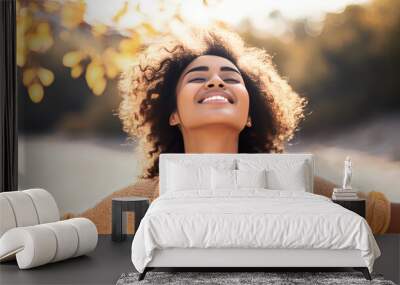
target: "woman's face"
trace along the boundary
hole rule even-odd
[[[176,88],[177,104],[177,111],[170,116],[170,124],[173,125],[179,124],[184,128],[188,129],[202,127],[209,125],[223,125],[227,127],[237,129],[239,133],[245,126],[247,121],[249,110],[249,96],[242,77],[238,69],[232,62],[225,58],[211,55],[204,55],[198,57],[189,64],[181,74]]]

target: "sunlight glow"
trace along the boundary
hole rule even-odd
[[[312,23],[322,22],[327,13],[335,13],[342,12],[347,5],[354,4],[363,4],[369,2],[369,0],[339,0],[331,1],[309,0],[303,0],[300,4],[292,0],[282,0],[278,1],[270,0],[218,0],[208,1],[208,6],[204,5],[202,0],[188,0],[184,1],[174,0],[145,0],[134,0],[130,1],[122,0],[104,1],[106,0],[87,0],[87,12],[85,16],[85,20],[90,23],[95,23],[99,22],[112,26],[121,31],[129,28],[133,28],[141,22],[146,20],[151,21],[156,29],[160,29],[166,25],[173,25],[173,23],[165,21],[175,13],[178,14],[181,18],[191,24],[206,26],[210,24],[214,21],[221,21],[238,28],[244,19],[249,19],[256,29],[260,31],[275,34],[282,34],[285,30],[284,21],[306,18]],[[118,23],[112,22],[112,16],[123,6],[126,1],[128,4],[128,11],[141,11],[140,15],[128,12]],[[136,15],[134,18],[127,15]]]

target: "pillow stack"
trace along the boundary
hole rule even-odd
[[[238,159],[214,162],[208,165],[207,161],[199,163],[193,163],[193,161],[169,161],[167,165],[167,192],[175,192],[191,190],[196,190],[200,193],[202,192],[235,191],[247,188],[260,188],[270,190],[305,191],[310,188],[309,171],[312,171],[306,161],[302,160],[287,160],[243,159]]]

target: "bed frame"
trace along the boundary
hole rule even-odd
[[[318,249],[256,249],[250,248],[246,249],[232,248],[220,249],[212,248],[208,249],[190,248],[171,248],[161,250],[159,249],[155,250],[153,259],[139,276],[139,280],[143,280],[147,272],[157,268],[201,268],[209,270],[220,268],[227,268],[239,271],[254,270],[254,268],[260,269],[283,268],[287,268],[289,272],[291,268],[327,268],[349,267],[362,272],[367,281],[372,279],[359,250],[340,250]]]
[[[168,268],[182,268],[189,269],[200,268],[213,271],[213,269],[222,268],[228,268],[234,271],[251,271],[255,268],[260,271],[263,269],[272,269],[285,268],[289,270],[292,268],[324,268],[329,269],[338,268],[352,268],[362,272],[367,281],[372,279],[359,250],[307,249],[265,249],[243,248],[169,248],[155,250],[153,258],[144,270],[139,276],[139,280],[143,280],[147,272],[155,269]],[[159,164],[160,172],[160,195],[165,191],[167,178],[166,171],[167,160],[183,159],[183,155],[191,160],[206,160],[211,163],[213,159],[231,159],[255,157],[276,160],[281,160],[294,159],[306,161],[309,165],[309,185],[308,192],[313,192],[314,161],[312,154],[245,154],[161,154]]]

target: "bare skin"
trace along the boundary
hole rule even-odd
[[[249,116],[249,95],[247,91],[242,76],[236,66],[228,60],[222,57],[208,55],[204,55],[197,58],[187,66],[180,76],[176,89],[177,103],[177,110],[171,114],[169,122],[171,126],[177,125],[182,132],[184,143],[185,153],[237,153],[239,136],[240,132],[246,127],[251,127],[251,119]],[[192,71],[195,67],[196,71]]]

